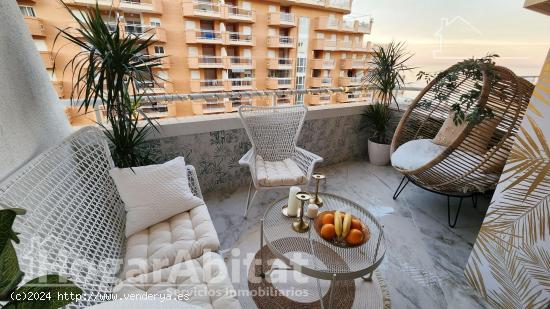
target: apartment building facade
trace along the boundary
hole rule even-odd
[[[227,0],[223,1],[189,0],[97,0],[105,20],[109,23],[119,22],[125,34],[153,36],[154,43],[146,55],[164,55],[160,65],[154,69],[157,80],[139,86],[145,94],[181,93],[202,93],[206,92],[316,88],[353,86],[359,84],[368,67],[371,45],[367,38],[372,28],[372,20],[346,20],[343,16],[350,13],[352,0]],[[60,98],[70,98],[72,83],[72,73],[62,69],[77,52],[78,48],[59,41],[53,47],[58,28],[77,27],[74,19],[57,0],[17,0],[22,13]],[[342,102],[351,102],[364,99],[364,93],[336,94],[322,94],[293,97],[278,97],[276,102],[269,102],[265,99],[213,100],[171,109],[170,113],[174,115],[187,115],[235,111],[240,104],[282,104],[303,103],[312,105]],[[82,10],[95,6],[96,0],[65,0],[73,13],[78,16]],[[54,72],[54,54],[57,67]]]

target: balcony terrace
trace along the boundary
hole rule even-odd
[[[352,51],[353,49],[353,41],[349,40],[338,40],[337,47],[338,50],[341,51]]]
[[[293,78],[289,77],[268,77],[267,80],[266,85],[267,89],[274,90],[281,89],[285,89],[292,88],[294,83]]]
[[[330,77],[311,77],[307,80],[309,80],[309,87],[315,88],[326,87],[331,87],[333,83],[333,79]]]
[[[290,13],[280,12],[271,12],[269,13],[268,14],[268,25],[272,26],[285,27],[295,27],[297,24],[297,18],[294,14]]]
[[[164,28],[160,27],[152,26],[141,24],[125,24],[121,23],[120,26],[123,30],[123,34],[127,36],[133,36],[137,37],[142,40],[146,40],[150,38],[153,41],[166,42],[166,32]]]
[[[332,51],[336,51],[338,48],[338,41],[336,40],[331,40],[323,38],[315,38],[313,41],[312,45],[312,49],[317,50]]]
[[[295,48],[296,46],[296,42],[294,37],[288,36],[269,36],[267,39],[267,47],[270,48]]]
[[[204,30],[187,29],[186,32],[186,42],[189,44],[217,44],[221,45],[225,44],[224,34],[223,36],[221,31]]]
[[[211,92],[230,91],[231,87],[228,82],[220,79],[213,79],[211,80],[190,80],[190,86],[191,92]]]
[[[309,94],[305,95],[304,102],[305,104],[313,106],[318,105],[325,105],[334,103],[334,95],[325,93],[321,93],[319,94]]]
[[[314,30],[321,31],[339,31],[340,27],[340,20],[326,16],[323,16],[315,18],[314,25]]]
[[[344,59],[340,59],[340,69],[344,70],[361,69],[368,69],[369,65],[369,63],[367,59],[357,59],[348,58]]]
[[[28,16],[24,16],[24,20],[30,32],[33,37],[43,37],[47,34],[45,34],[45,30],[43,22],[40,18]]]
[[[255,36],[251,34],[247,34],[236,32],[226,32],[227,37],[226,40],[226,45],[248,46],[255,46]]]
[[[251,78],[234,78],[228,80],[231,86],[231,90],[235,91],[248,90],[252,90],[256,88],[256,84],[255,79]]]
[[[140,13],[148,13],[161,14],[163,13],[162,0],[120,0],[118,7],[121,10],[127,12],[139,14]]]
[[[52,52],[48,51],[40,51],[40,56],[47,70],[48,69],[52,69],[54,66],[54,61],[53,57]]]
[[[339,80],[339,86],[342,87],[357,86],[361,85],[362,81],[362,78],[360,77],[340,77]]]
[[[192,1],[194,2],[183,1],[182,6],[183,16],[190,18],[198,18],[218,20],[225,19],[225,10],[222,4],[215,2]]]
[[[190,69],[215,68],[227,68],[228,65],[225,57],[217,56],[195,56],[193,57],[188,57],[188,65]]]
[[[336,62],[335,59],[311,59],[310,61],[310,65],[312,69],[319,69],[317,70],[326,69],[334,69],[335,67]]]
[[[275,70],[292,70],[294,67],[294,59],[292,58],[268,58],[267,61],[267,65],[268,69]]]
[[[255,65],[255,61],[253,58],[249,57],[228,56],[229,63],[228,67],[231,69],[253,69]]]
[[[256,20],[255,12],[252,10],[243,8],[243,7],[229,5],[225,5],[225,16],[226,20],[236,22],[245,22],[254,23]]]

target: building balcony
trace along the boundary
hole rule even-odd
[[[162,0],[120,0],[118,8],[123,11],[128,12],[139,14],[140,13],[150,13],[161,14],[163,10],[162,4]]]
[[[339,31],[346,32],[352,33],[357,32],[357,21],[343,20],[340,23]]]
[[[365,94],[360,91],[354,91],[356,92],[344,93],[338,93],[336,97],[336,101],[340,103],[344,103],[357,102],[363,101],[367,100]]]
[[[129,24],[121,25],[124,30],[124,35],[129,36],[133,36],[137,37],[142,40],[146,40],[150,38],[153,41],[166,42],[166,33],[165,29],[161,27],[157,27],[141,24],[142,25]]]
[[[270,12],[268,15],[268,25],[270,26],[287,27],[295,27],[297,24],[297,19],[295,15],[290,13],[280,12]]]
[[[364,59],[341,59],[340,62],[340,69],[344,70],[361,69],[368,69],[369,65],[368,60]]]
[[[166,55],[142,55],[141,57],[146,61],[154,57],[162,57],[164,58],[156,59],[152,62],[157,65],[151,68],[153,69],[167,69],[171,67],[170,58],[170,56]]]
[[[294,65],[294,62],[292,58],[268,58],[267,61],[267,65],[268,69],[275,70],[292,70]]]
[[[231,56],[227,57],[229,63],[228,67],[230,68],[228,69],[253,69],[255,64],[255,62],[253,58],[249,57],[244,57]]]
[[[238,78],[234,79],[230,79],[228,80],[231,86],[231,90],[235,91],[240,90],[252,90],[256,88],[256,83],[254,79],[250,78]]]
[[[295,37],[285,36],[271,36],[267,38],[267,47],[270,48],[295,48],[296,46],[296,42],[294,38]]]
[[[372,22],[357,22],[357,31],[358,33],[367,34],[371,34],[372,26]]]
[[[372,42],[370,42],[370,41],[366,43],[362,41],[355,41],[354,44],[353,51],[358,52],[363,52],[365,53],[372,52]]]
[[[172,93],[173,91],[173,84],[167,81],[145,81],[140,84],[136,85],[139,92],[139,93],[144,94],[159,94]]]
[[[310,65],[312,69],[334,69],[335,67],[335,60],[333,59],[314,59],[310,60]]]
[[[335,18],[331,18],[327,16],[323,16],[315,18],[314,26],[314,30],[323,31],[339,31],[340,27],[340,22],[339,20]]]
[[[362,84],[362,78],[360,77],[340,77],[339,80],[339,86],[342,87],[354,86],[358,86]]]
[[[59,98],[62,98],[64,90],[63,83],[62,81],[52,81],[52,84],[54,89],[58,95]]]
[[[211,80],[191,80],[190,83],[191,92],[207,92],[226,91],[230,91],[231,89],[230,84],[220,79],[215,79]]]
[[[318,7],[325,7],[326,1],[327,0],[287,0],[287,2],[305,6]]]
[[[48,51],[40,51],[40,56],[47,70],[48,69],[52,69],[54,65],[54,60],[52,54],[52,52]]]
[[[217,31],[207,30],[197,30],[191,29],[186,31],[186,43],[191,44],[220,44],[220,45],[225,43],[224,37],[221,32]]]
[[[27,26],[30,32],[33,37],[43,37],[47,34],[45,34],[45,30],[43,22],[40,18],[28,16],[24,16],[24,19]]]
[[[245,22],[254,23],[256,20],[255,12],[253,10],[242,8],[243,7],[229,5],[225,5],[224,10],[225,8],[225,16],[226,20],[238,22]]]
[[[182,4],[183,16],[190,18],[190,17],[206,19],[225,19],[225,11],[223,5],[219,3],[215,2],[203,2],[195,1],[193,2],[183,2]]]
[[[226,32],[226,38],[227,36],[226,43],[228,45],[250,46],[255,46],[255,37],[251,34],[245,34],[237,32]]]
[[[219,56],[198,56],[194,57],[189,57],[188,60],[188,65],[190,69],[216,68],[227,68],[228,64],[226,58]]]
[[[65,3],[73,5],[87,6],[92,7],[96,7],[96,2],[100,9],[108,9],[116,5],[113,0],[66,0]]]
[[[328,87],[332,87],[332,85],[333,79],[330,77],[312,77],[308,79],[309,81],[309,87],[315,88]]]
[[[318,50],[333,51],[337,50],[337,41],[335,40],[329,40],[322,38],[317,38],[313,40],[312,45],[312,49],[314,50]]]
[[[309,94],[305,95],[304,99],[304,103],[307,105],[322,105],[329,104],[333,103],[334,99],[333,101],[334,96],[330,94],[324,93],[320,94]]]
[[[337,49],[340,51],[352,51],[353,49],[353,41],[349,40],[339,40],[337,43]]]
[[[351,4],[352,0],[327,0],[326,3],[326,7],[333,10],[337,10],[342,12],[347,13],[351,12]]]
[[[293,78],[289,77],[283,77],[285,78],[277,77],[268,77],[267,79],[266,86],[267,88],[272,90],[293,88]]]

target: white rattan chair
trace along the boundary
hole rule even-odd
[[[307,111],[306,107],[302,105],[294,105],[292,106],[273,107],[253,106],[241,106],[239,109],[239,114],[249,138],[252,144],[252,148],[240,159],[239,164],[244,166],[248,166],[250,170],[252,179],[250,183],[249,188],[244,216],[246,218],[249,209],[258,191],[289,187],[295,185],[300,185],[307,186],[310,180],[316,163],[321,162],[323,159],[319,156],[298,147],[297,142]],[[258,178],[256,165],[258,158],[265,162],[280,162],[290,159],[299,169],[305,178],[302,183],[287,183],[284,185],[279,185],[267,186],[262,184]],[[251,199],[251,193],[253,184],[255,189]]]

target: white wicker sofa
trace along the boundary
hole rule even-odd
[[[219,241],[206,206],[202,205],[180,214],[125,239],[125,209],[109,173],[113,165],[103,133],[95,128],[90,127],[79,130],[63,142],[40,155],[0,184],[0,207],[14,207],[27,209],[27,214],[16,219],[14,230],[20,233],[21,243],[16,246],[21,269],[25,274],[24,282],[35,277],[50,273],[56,273],[70,277],[85,293],[84,298],[71,306],[79,308],[101,303],[105,294],[116,293],[119,297],[128,295],[161,294],[177,297],[200,308],[241,308],[221,256],[217,253]],[[194,168],[187,165],[186,171],[193,194],[203,199]]]

